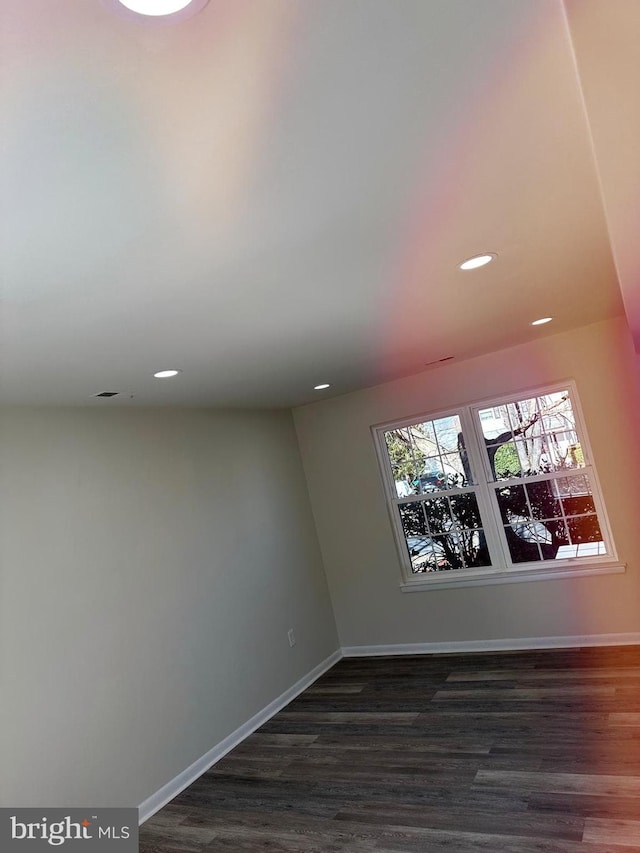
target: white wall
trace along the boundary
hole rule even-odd
[[[2,736],[0,772],[2,806],[137,806],[334,651],[337,637],[290,413],[221,413],[197,411],[24,410],[5,411],[0,422],[2,476],[0,498]],[[289,649],[286,631],[294,627],[298,645]]]
[[[635,0],[563,0],[586,113],[609,238],[626,315],[635,340],[636,351],[640,354],[640,289],[638,285],[638,259],[637,236],[640,229],[640,172],[637,155],[640,138],[640,100],[637,96],[637,81],[640,75],[640,54],[637,43],[637,34],[640,28],[640,4]]]
[[[623,318],[548,337],[523,346],[446,366],[394,382],[298,408],[294,416],[342,646],[346,646],[563,636],[640,631],[640,538],[637,531],[640,514],[638,438],[639,417],[633,346]],[[384,498],[370,430],[370,425],[569,378],[576,379],[619,558],[628,564],[627,574],[405,593],[399,590],[400,568]]]

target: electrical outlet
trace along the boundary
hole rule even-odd
[[[289,629],[287,634],[288,638],[289,646],[291,647],[295,646],[296,642],[294,631],[293,629]]]

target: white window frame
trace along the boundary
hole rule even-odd
[[[561,578],[625,572],[626,566],[618,561],[596,470],[575,382],[571,379],[545,386],[518,390],[500,396],[378,424],[371,427],[391,524],[402,570],[401,588],[404,592]],[[476,495],[484,532],[492,563],[489,567],[459,569],[429,573],[413,573],[398,507],[403,504],[424,500],[428,495],[420,494],[403,497],[398,496],[385,439],[385,432],[418,423],[454,416],[460,419],[469,465],[475,481],[469,486],[446,489],[437,494],[449,496],[473,491]],[[504,524],[497,501],[496,483],[501,487],[579,474],[588,476],[596,512],[607,554],[513,564],[505,536],[500,533]],[[584,467],[530,477],[494,480],[484,442],[479,411],[534,397],[546,395],[568,390],[575,421],[575,427],[584,459]]]

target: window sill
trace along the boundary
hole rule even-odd
[[[549,568],[517,569],[492,569],[485,571],[480,574],[460,576],[459,571],[447,573],[447,578],[442,577],[444,573],[435,573],[430,577],[420,577],[401,583],[400,588],[403,593],[462,587],[468,587],[558,579],[608,574],[617,574],[626,572],[626,564],[617,562],[608,562],[572,568],[568,566]]]

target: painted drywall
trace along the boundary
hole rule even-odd
[[[638,285],[638,259],[637,236],[640,226],[640,173],[637,156],[640,133],[640,100],[637,96],[637,81],[640,74],[640,54],[637,43],[637,34],[640,28],[640,4],[635,0],[563,0],[588,122],[611,246],[627,318],[634,337],[636,352],[640,353],[640,289]]]
[[[525,345],[432,370],[397,381],[295,409],[294,416],[342,646],[440,642],[636,632],[640,629],[640,539],[638,535],[640,497],[636,483],[640,469],[637,447],[639,416],[633,345],[623,318],[545,337]],[[397,418],[433,411],[570,378],[576,380],[619,558],[629,566],[625,574],[403,593],[399,590],[400,569],[369,426]]]
[[[2,695],[1,804],[15,806],[137,806],[336,650],[337,636],[291,416],[288,412],[240,413],[153,410],[121,411],[22,409],[2,413],[0,550],[2,574],[1,636]],[[294,627],[297,643],[292,649],[287,641],[288,628]]]

